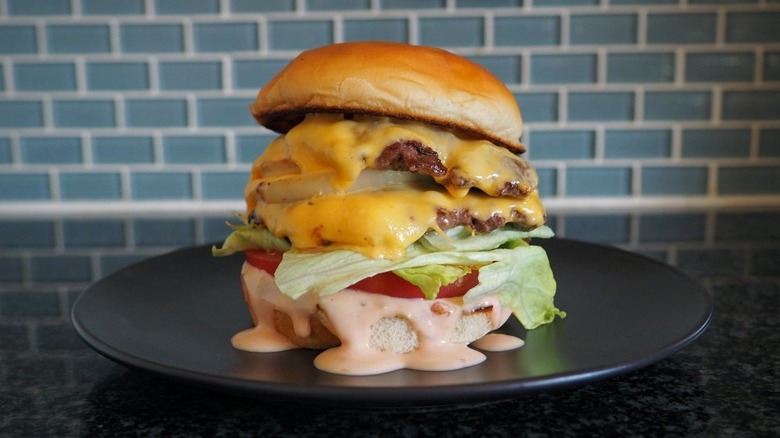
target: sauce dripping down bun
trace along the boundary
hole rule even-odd
[[[322,298],[309,296],[294,300],[281,293],[275,283],[272,275],[246,262],[241,273],[244,296],[253,318],[254,327],[236,334],[231,341],[234,347],[245,351],[262,352],[283,351],[298,348],[325,349],[316,358],[314,364],[319,370],[346,375],[367,375],[387,372],[405,368],[429,371],[453,370],[478,364],[484,361],[487,356],[467,345],[475,341],[482,342],[486,350],[497,351],[520,347],[523,341],[515,337],[488,333],[505,324],[512,311],[503,308],[495,298],[488,298],[466,305],[460,297],[430,300],[394,297],[350,289]]]

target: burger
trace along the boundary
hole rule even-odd
[[[245,254],[240,280],[254,326],[235,335],[230,342],[239,350],[269,352],[300,348],[322,349],[313,364],[326,372],[350,375],[376,374],[400,369],[449,370],[478,364],[487,358],[481,350],[513,349],[523,344],[520,338],[492,333],[514,315],[527,330],[565,316],[554,304],[556,285],[544,248],[531,244],[532,239],[552,237],[539,196],[536,171],[521,155],[522,116],[516,100],[504,84],[480,65],[442,49],[387,42],[356,42],[330,45],[302,52],[264,86],[249,109],[259,124],[280,134],[254,162],[245,191],[246,209],[221,247],[212,247],[213,255]]]

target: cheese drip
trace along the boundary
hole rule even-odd
[[[531,228],[543,225],[546,215],[536,192],[537,176],[532,166],[509,151],[484,140],[464,139],[446,130],[411,121],[401,121],[384,117],[362,116],[346,119],[341,114],[312,114],[286,134],[276,139],[254,163],[250,180],[245,189],[248,215],[262,220],[275,235],[288,238],[296,250],[324,250],[347,249],[375,258],[392,258],[404,255],[406,248],[430,229],[438,230],[437,213],[440,209],[466,211],[475,219],[485,221],[495,214],[505,218],[514,218]],[[405,184],[386,187],[350,189],[365,169],[371,169],[386,147],[401,140],[417,141],[436,152],[439,159],[448,170],[447,175],[434,177],[437,182],[445,182],[454,176],[468,179],[478,191],[451,184],[432,189],[431,185]],[[285,175],[295,176],[296,185],[309,176],[323,178],[334,191],[304,199],[281,202],[264,200],[257,190],[264,183],[283,184]],[[528,194],[520,199],[499,196],[507,180],[521,185]]]

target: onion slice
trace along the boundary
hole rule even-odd
[[[279,203],[292,202],[328,194],[353,192],[368,189],[378,189],[391,186],[402,185],[435,184],[433,179],[428,176],[406,171],[381,170],[365,169],[347,190],[336,190],[331,183],[337,178],[335,171],[329,170],[304,174],[294,174],[265,179],[258,184],[256,191],[260,198],[266,203]]]

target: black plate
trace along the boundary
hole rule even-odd
[[[699,283],[665,264],[619,249],[563,239],[553,239],[539,243],[547,249],[558,283],[557,306],[568,312],[567,318],[526,333],[513,319],[502,330],[522,337],[527,342],[520,350],[487,354],[487,360],[480,365],[456,371],[430,372],[403,370],[374,376],[356,377],[335,375],[319,371],[311,364],[317,352],[298,350],[280,353],[250,353],[234,350],[228,341],[233,334],[252,325],[240,289],[239,274],[242,257],[212,258],[208,246],[184,249],[137,263],[100,280],[81,295],[73,307],[73,323],[80,336],[94,349],[116,362],[217,389],[274,400],[281,399],[358,406],[417,406],[492,401],[607,377],[649,365],[685,347],[703,333],[711,320],[712,298]]]

